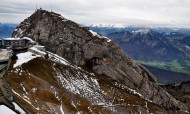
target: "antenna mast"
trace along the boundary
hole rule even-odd
[[[36,11],[37,9],[37,0],[36,2]]]
[[[51,11],[52,13],[52,7],[51,0],[50,0],[50,5]]]

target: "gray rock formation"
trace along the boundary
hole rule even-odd
[[[145,68],[141,66],[136,63],[126,55],[120,47],[113,42],[106,38],[94,33],[87,28],[81,26],[72,21],[66,19],[60,15],[55,13],[42,10],[37,10],[36,12],[22,22],[20,24],[17,28],[13,33],[12,37],[29,37],[33,39],[38,42],[42,45],[46,46],[47,50],[57,54],[63,57],[72,63],[82,67],[102,76],[106,75],[110,77],[120,83],[132,89],[141,94],[144,98],[149,100],[158,105],[160,105],[166,108],[179,109],[184,111],[188,111],[185,105],[178,101],[157,85],[156,79]]]
[[[190,81],[186,81],[188,82],[183,82],[179,84],[171,84],[165,85],[161,88],[163,88],[170,93],[190,93]]]
[[[162,86],[163,90],[164,89],[171,94],[177,99],[183,103],[190,109],[190,81],[186,81],[188,82],[177,83],[179,84],[176,83],[175,85],[175,83]]]

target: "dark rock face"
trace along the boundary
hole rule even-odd
[[[46,46],[46,49],[63,57],[72,63],[77,64],[75,65],[81,66],[90,70],[96,74],[108,76],[120,83],[125,85],[139,93],[145,98],[151,100],[153,103],[164,106],[165,108],[169,108],[180,109],[186,112],[187,108],[183,104],[179,102],[165,91],[158,86],[155,77],[144,68],[136,63],[127,56],[125,54],[118,45],[113,42],[108,40],[108,39],[101,36],[96,35],[92,32],[87,28],[81,27],[77,24],[60,16],[61,15],[43,10],[38,10],[28,18],[23,21],[17,28],[18,30],[13,32],[13,37],[30,37],[38,42],[42,45]]]
[[[110,34],[107,36],[111,38],[121,46],[128,55],[136,60],[149,61],[171,61],[177,59],[183,59],[185,55],[186,54],[182,52],[167,39],[160,33],[154,31],[150,29],[145,29],[141,30],[132,32],[118,32]]]
[[[170,84],[163,86],[164,89],[171,93],[190,93],[190,81],[186,82],[183,82],[179,84]]]
[[[190,109],[190,81],[186,81],[188,82],[184,82],[176,84],[175,83],[162,86],[163,88],[171,94],[177,99],[183,103]]]

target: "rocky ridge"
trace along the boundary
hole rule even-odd
[[[186,81],[186,82],[179,83],[175,83],[169,84],[162,86],[163,88],[171,94],[177,99],[181,101],[183,103],[189,108],[190,108],[190,81]]]
[[[167,93],[167,92],[158,86],[155,77],[150,73],[146,69],[140,65],[136,63],[123,52],[120,47],[113,42],[106,38],[96,34],[88,29],[89,28],[79,26],[78,24],[72,21],[66,19],[60,15],[52,12],[45,11],[40,9],[33,14],[22,22],[20,24],[13,33],[13,37],[29,37],[38,42],[42,45],[46,46],[46,49],[51,52],[57,54],[62,57],[63,57],[71,63],[81,67],[86,70],[93,72],[95,74],[105,76],[105,78],[110,78],[120,84],[125,86],[126,88],[134,90],[142,96],[143,98],[148,100],[167,109],[175,109],[175,110],[179,109],[184,112],[188,110],[186,106]]]

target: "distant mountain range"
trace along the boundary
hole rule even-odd
[[[106,24],[92,24],[90,25],[80,25],[82,26],[86,26],[90,28],[90,29],[99,33],[105,36],[107,36],[109,34],[116,32],[131,31],[129,32],[136,31],[142,29],[144,29],[148,27],[138,26],[132,26],[122,25]],[[170,37],[174,37],[179,36],[179,37],[183,36],[187,34],[190,35],[190,29],[184,28],[175,28],[159,27],[152,27],[151,29],[163,34],[165,36]],[[15,28],[18,24],[12,23],[0,23],[0,38],[7,37],[11,37],[12,33],[13,32]]]
[[[87,26],[94,31],[95,31],[105,36],[106,36],[111,33],[116,32],[131,31],[129,32],[140,30],[140,29],[151,28],[151,29],[160,33],[167,34],[165,35],[172,33],[172,34],[179,33],[186,34],[190,35],[190,28],[180,28],[164,27],[155,27],[151,26],[153,27],[141,26],[134,26],[122,25],[106,24],[93,24],[89,25],[84,25],[82,26]]]
[[[15,28],[18,24],[2,23],[0,23],[0,38],[11,37],[12,33],[13,32]]]
[[[159,33],[150,29],[144,29],[136,31],[128,32],[130,31],[124,32],[118,32],[112,33],[108,35],[107,36],[120,45],[127,54],[138,62],[144,64],[160,68],[177,72],[181,72],[185,73],[190,74],[190,42],[190,36],[186,36],[178,33],[175,37],[173,33],[171,33],[166,36],[165,34],[161,33]]]
[[[179,76],[183,75],[183,73],[190,75],[190,71],[190,33],[190,29],[186,29],[159,27],[158,28],[154,27],[150,28],[142,27],[135,27],[133,26],[123,27],[105,26],[91,25],[90,28],[95,31],[105,35],[110,38],[114,41],[121,46],[121,47],[128,55],[134,59],[139,63],[150,66],[155,68],[159,68],[160,70],[155,70],[160,72],[162,68],[163,75],[165,73],[164,72],[168,71],[165,76],[167,79],[168,73],[172,74],[171,73],[170,71],[182,73]],[[151,67],[147,67],[148,69]],[[156,75],[158,74],[153,74]]]
[[[112,33],[108,35],[107,36],[119,44],[124,50],[127,54],[136,60],[140,60],[148,62],[149,61],[162,61],[166,62],[171,61],[177,59],[184,59],[185,55],[185,53],[183,52],[177,47],[170,42],[170,40],[165,37],[160,33],[154,31],[150,29],[143,29],[141,30],[129,32],[118,32]]]

